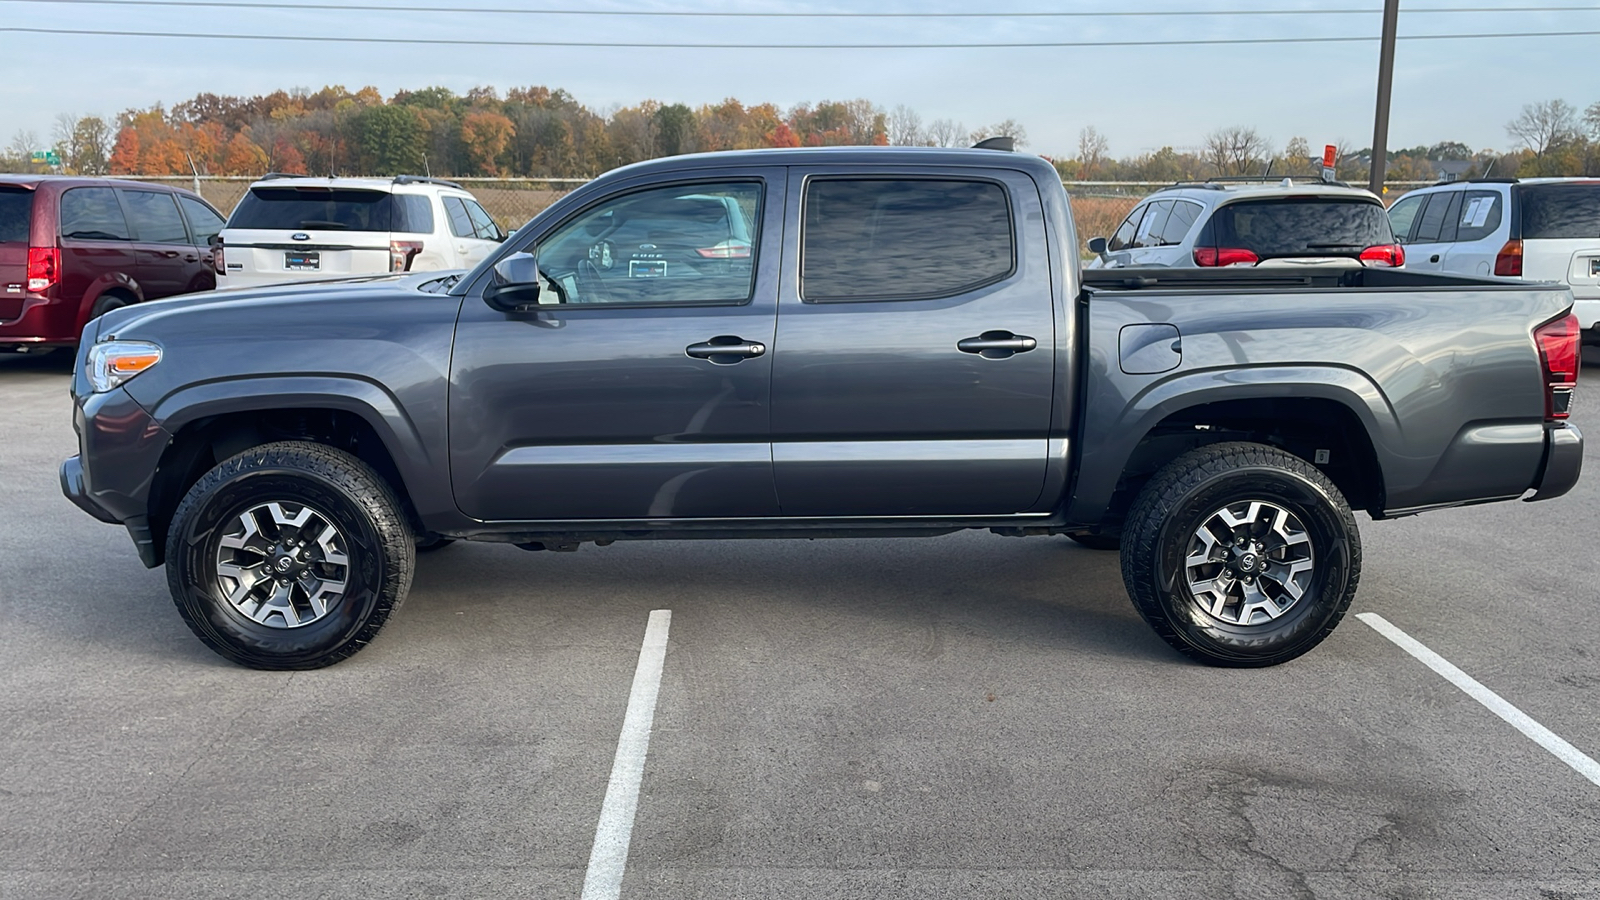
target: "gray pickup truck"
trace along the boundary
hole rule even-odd
[[[408,593],[417,551],[465,538],[554,551],[634,539],[912,536],[981,528],[1012,536],[1061,535],[1120,552],[1124,582],[1141,615],[1174,648],[1208,664],[1264,667],[1302,655],[1334,629],[1356,592],[1362,554],[1352,508],[1383,518],[1486,501],[1558,497],[1578,480],[1583,438],[1566,419],[1578,368],[1578,334],[1567,288],[1369,268],[1080,271],[1079,243],[1059,176],[1045,160],[1000,151],[858,148],[724,153],[662,159],[616,170],[562,198],[471,273],[400,275],[191,296],[116,310],[90,324],[72,385],[80,450],[60,470],[64,494],[94,517],[126,526],[146,566],[166,565],[174,603],[191,629],[217,653],[246,666],[288,670],[329,665],[367,645]]]

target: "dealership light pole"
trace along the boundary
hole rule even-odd
[[[1372,192],[1381,196],[1386,172],[1386,150],[1391,98],[1399,0],[1385,0],[1384,7],[1375,121],[1369,187]]]

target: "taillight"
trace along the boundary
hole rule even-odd
[[[1234,248],[1196,247],[1193,252],[1193,257],[1197,266],[1204,267],[1219,267],[1246,264],[1252,265],[1259,262],[1259,256],[1248,249]]]
[[[749,244],[741,241],[729,240],[720,243],[712,247],[696,249],[696,253],[703,258],[710,259],[748,259],[751,254],[751,248]]]
[[[1405,262],[1405,254],[1402,246],[1398,244],[1391,244],[1387,245],[1377,245],[1365,248],[1358,257],[1362,262],[1381,267],[1402,267]]]
[[[1497,254],[1493,271],[1496,276],[1515,277],[1521,277],[1523,270],[1523,242],[1519,239],[1507,240]]]
[[[419,241],[390,241],[390,272],[409,272],[414,259],[423,250],[423,243]]]
[[[1538,327],[1534,333],[1546,377],[1546,420],[1564,419],[1569,416],[1572,396],[1580,367],[1580,345],[1581,329],[1576,315],[1570,313]]]
[[[59,248],[29,247],[27,259],[27,291],[31,293],[44,293],[59,280],[61,256]]]
[[[222,276],[226,276],[224,245],[223,240],[220,235],[215,238],[211,248],[213,253],[213,268],[216,275]]]

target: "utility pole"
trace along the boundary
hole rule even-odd
[[[1369,184],[1369,189],[1381,197],[1386,173],[1386,149],[1390,112],[1399,0],[1385,0],[1384,5],[1375,123]]]

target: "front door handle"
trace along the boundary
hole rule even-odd
[[[746,340],[736,336],[724,335],[711,338],[709,341],[689,345],[685,350],[686,355],[693,358],[706,360],[719,365],[732,365],[745,359],[763,356],[767,349],[765,344]]]
[[[999,330],[985,332],[977,337],[969,337],[958,341],[957,347],[961,352],[977,354],[986,359],[1004,359],[1018,353],[1031,351],[1037,347],[1037,340],[1028,336],[1016,335],[1008,331]]]
[[[1439,254],[1432,254],[1429,259],[1430,263],[1438,263],[1442,257]]]

